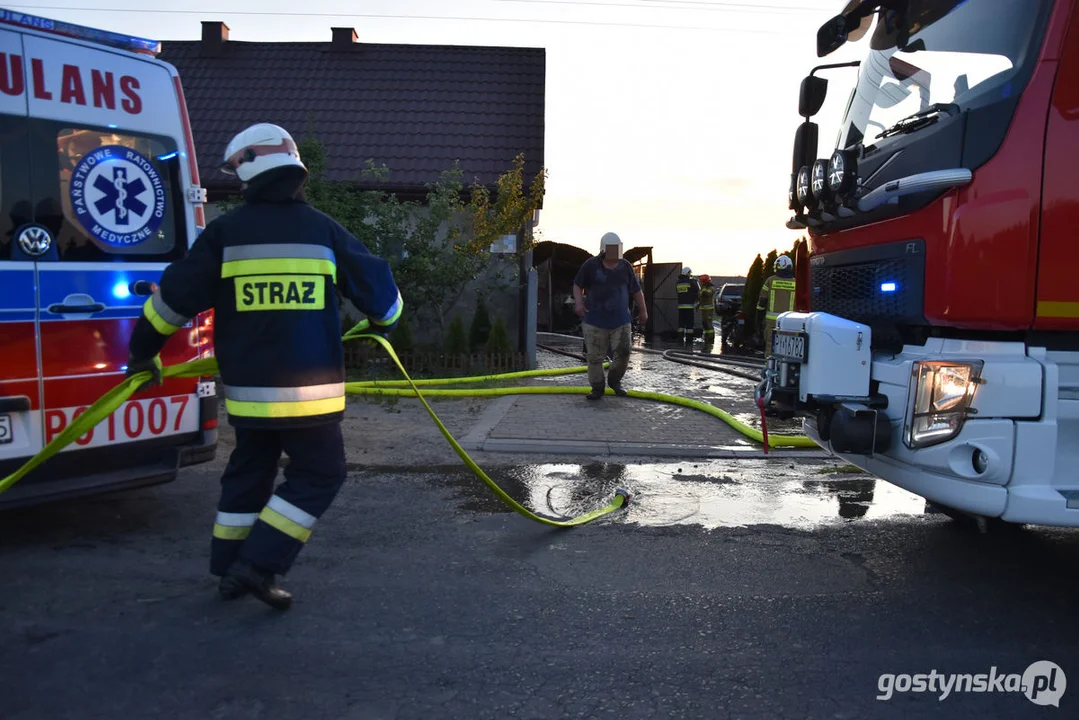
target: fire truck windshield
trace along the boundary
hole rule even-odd
[[[837,140],[837,147],[849,149],[876,144],[880,135],[912,134],[933,123],[929,121],[907,125],[907,121],[921,112],[933,120],[933,107],[950,106],[961,112],[1005,99],[1023,90],[1015,84],[1036,54],[1050,0],[909,0],[905,23],[901,12],[893,9],[879,10],[869,42],[870,50],[860,66],[857,84],[852,91]],[[905,127],[903,133],[893,132],[898,122]]]

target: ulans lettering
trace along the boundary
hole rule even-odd
[[[139,92],[140,84],[137,78],[127,75],[116,78],[114,73],[70,64],[47,67],[42,59],[32,57],[29,62],[32,94],[35,99],[45,101],[54,101],[59,92],[58,102],[67,104],[115,110],[117,105],[117,88],[122,96],[119,105],[127,114],[136,115],[142,112],[143,104]],[[24,79],[24,60],[22,56],[0,52],[0,92],[10,96],[22,96],[26,89]]]

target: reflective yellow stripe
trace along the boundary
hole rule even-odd
[[[157,311],[154,307],[153,300],[153,296],[143,304],[143,314],[149,321],[156,331],[162,335],[169,336],[179,330],[180,326],[174,325],[166,321]]]
[[[1079,318],[1079,302],[1059,302],[1039,301],[1037,305],[1037,316],[1045,318]]]
[[[776,289],[794,290],[796,286],[796,282],[791,280],[787,280],[777,279],[772,283],[772,287]]]
[[[291,274],[336,275],[336,266],[333,261],[322,259],[284,258],[269,258],[265,259],[249,259],[225,262],[221,265],[221,277],[225,278],[246,275],[273,274]]]
[[[285,534],[301,542],[306,542],[309,538],[311,534],[311,529],[306,528],[270,507],[265,507],[259,515],[259,519]]]
[[[251,526],[230,526],[217,524],[215,523],[213,527],[213,537],[225,540],[240,540],[246,538],[249,534],[251,530]]]
[[[264,418],[284,418],[313,416],[343,411],[345,407],[345,396],[332,398],[295,402],[270,402],[238,401],[226,399],[225,403],[227,412],[232,415],[247,417]]]

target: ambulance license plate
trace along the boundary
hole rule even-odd
[[[802,363],[806,362],[807,335],[803,333],[775,330],[772,336],[772,355]]]
[[[6,415],[0,415],[0,444],[13,443],[13,432],[12,428],[11,417],[5,414]]]

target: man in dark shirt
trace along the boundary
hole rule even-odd
[[[588,399],[600,399],[605,391],[605,383],[618,395],[623,396],[627,394],[620,384],[627,368],[631,345],[631,319],[628,300],[632,294],[637,305],[640,323],[644,326],[648,317],[643,293],[631,264],[622,257],[622,242],[615,233],[607,233],[601,239],[600,254],[587,260],[580,268],[575,278],[573,290],[577,315],[584,318],[583,329],[587,352],[588,376],[591,389]],[[613,351],[613,357],[608,374],[605,379],[603,364],[609,346]]]

